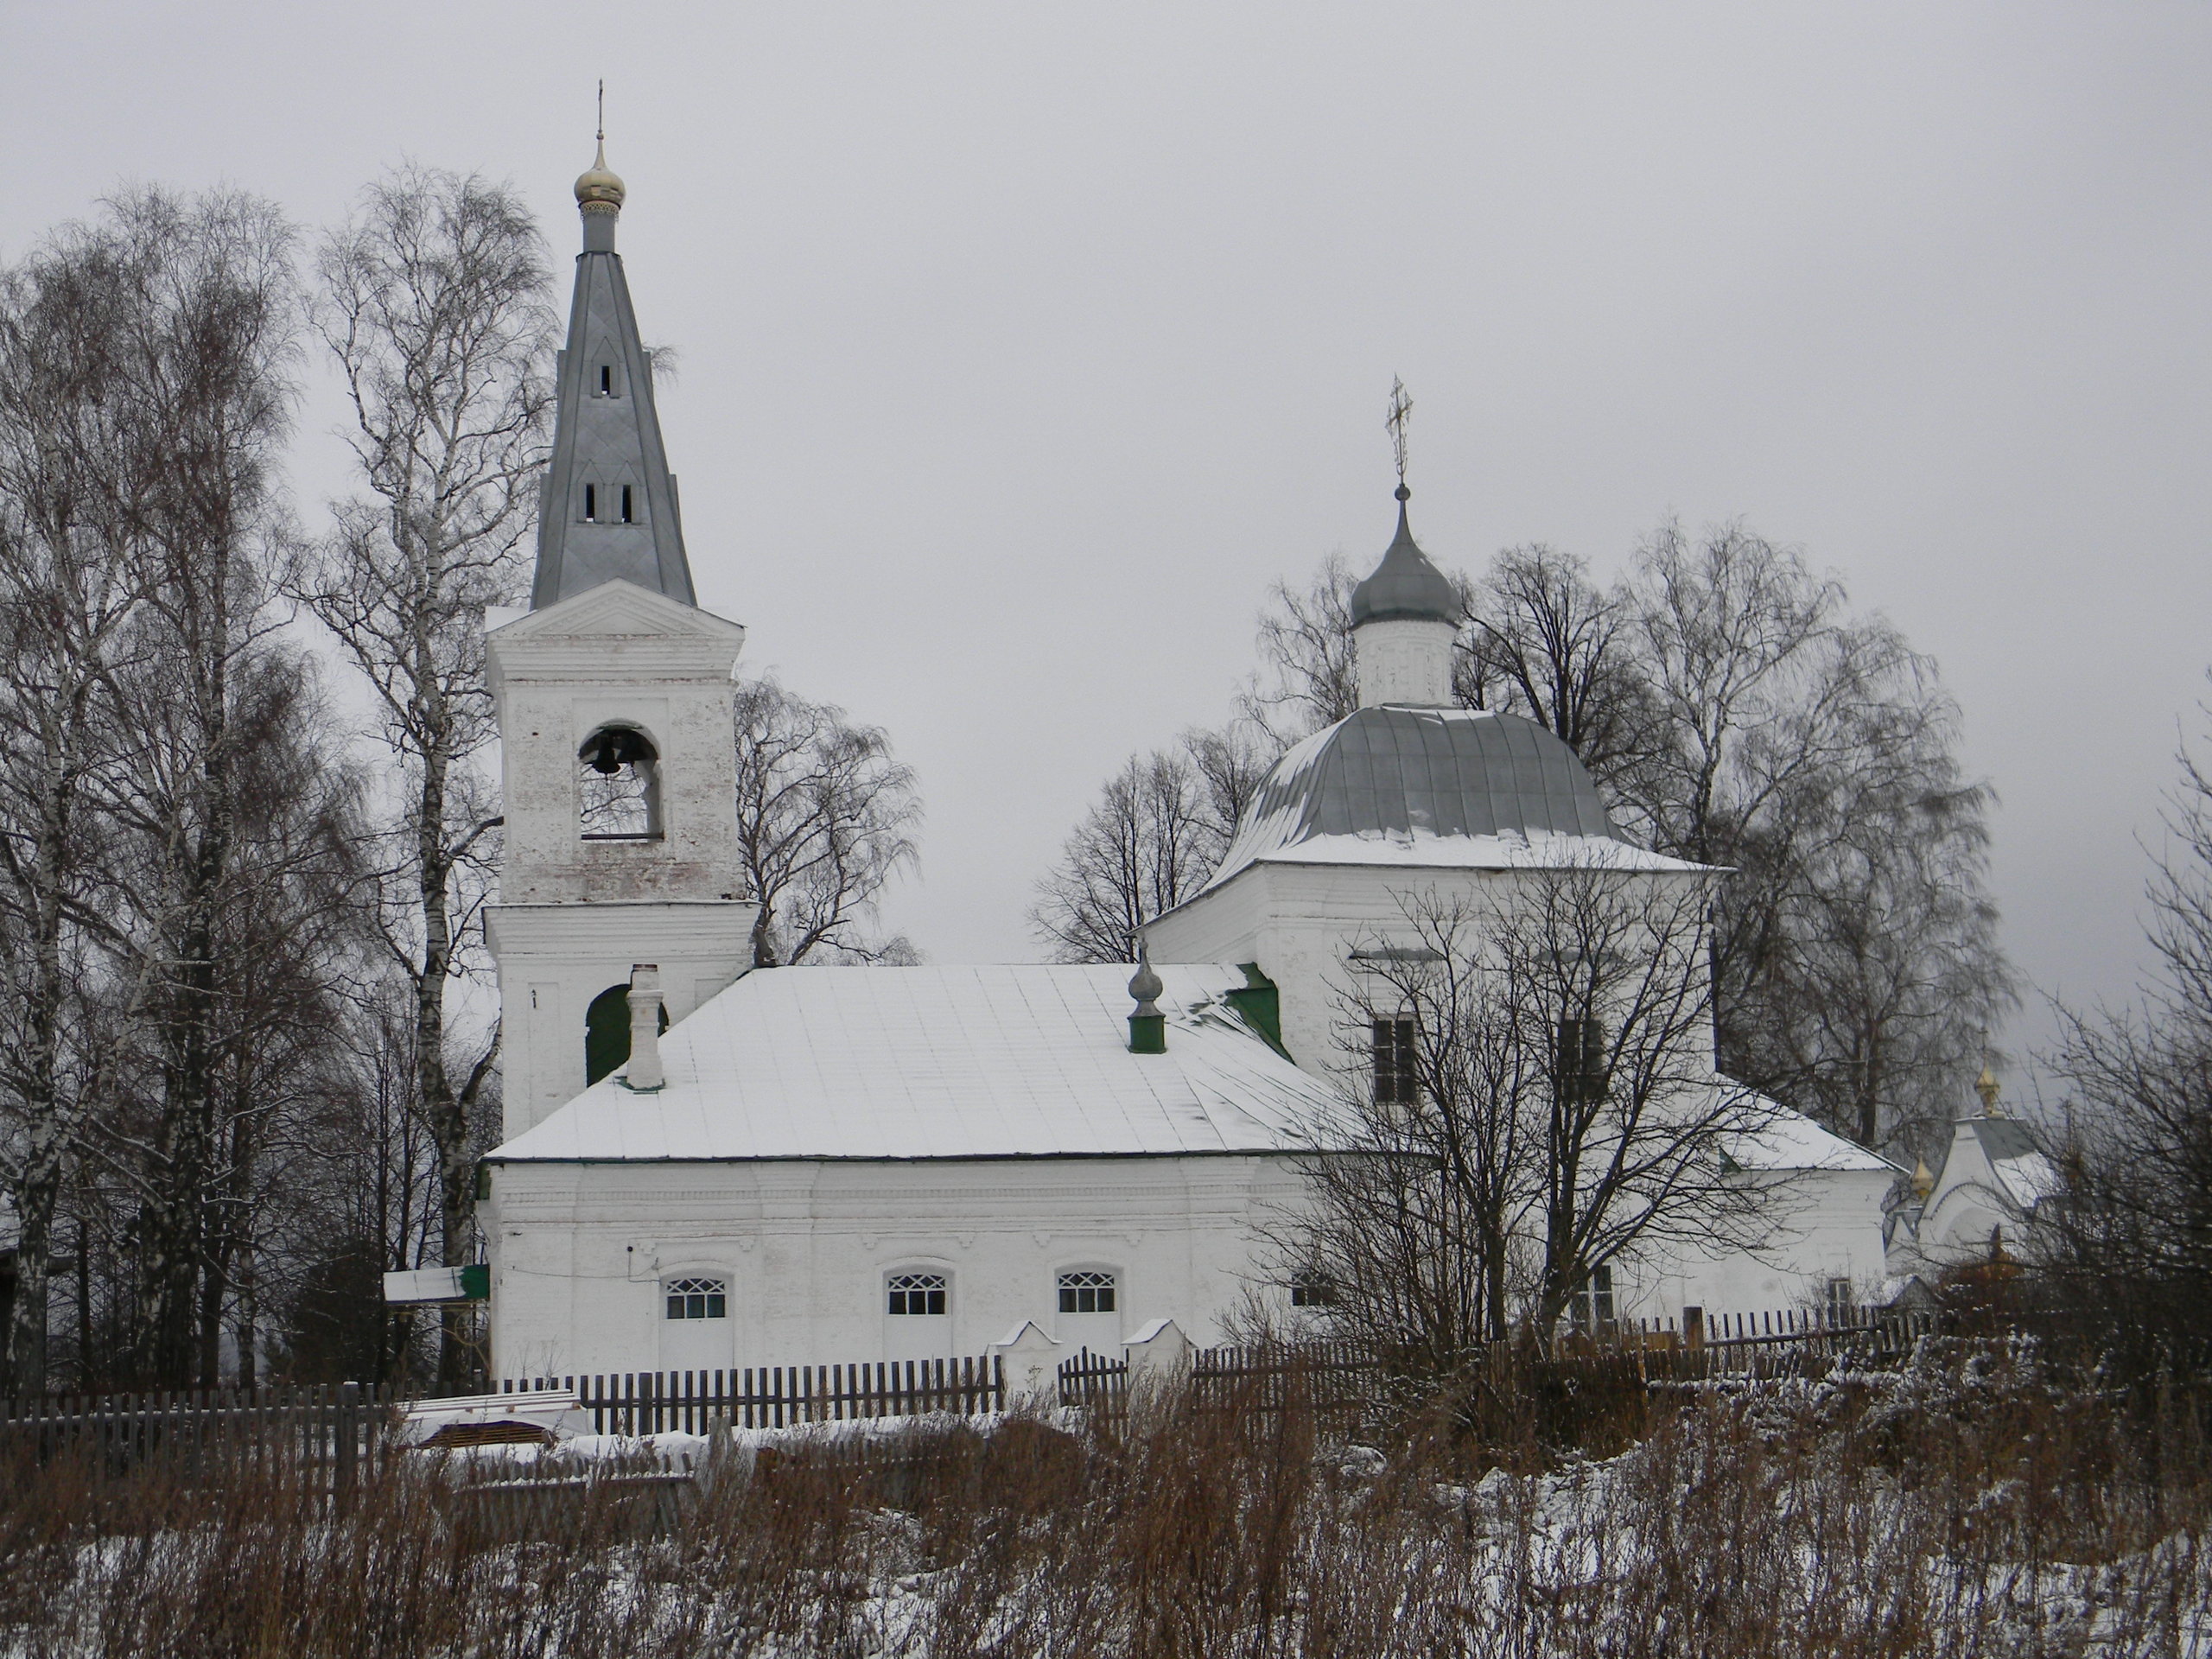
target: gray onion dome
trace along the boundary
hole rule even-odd
[[[1396,534],[1376,570],[1353,590],[1350,605],[1351,618],[1355,627],[1368,621],[1402,618],[1459,623],[1459,602],[1452,583],[1417,545],[1411,534],[1405,504],[1410,493],[1402,484],[1397,492],[1400,507]]]

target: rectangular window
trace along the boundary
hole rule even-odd
[[[1847,1276],[1829,1279],[1826,1286],[1826,1310],[1832,1324],[1847,1324],[1852,1322],[1856,1313],[1856,1305],[1853,1282]]]
[[[1309,1272],[1294,1280],[1290,1287],[1290,1300],[1294,1307],[1324,1307],[1334,1306],[1337,1299],[1335,1287],[1326,1276],[1318,1272]]]
[[[626,524],[632,523],[632,486],[626,484],[620,487],[620,522]]]
[[[1613,1276],[1610,1265],[1592,1268],[1573,1298],[1569,1317],[1577,1329],[1589,1330],[1611,1324],[1616,1318]]]
[[[1418,1100],[1416,1026],[1413,1018],[1373,1020],[1372,1023],[1372,1045],[1375,1101],[1379,1104],[1411,1105]]]
[[[947,1277],[940,1274],[902,1274],[891,1275],[887,1282],[888,1313],[894,1316],[944,1315],[947,1311]]]
[[[1102,1313],[1116,1312],[1116,1280],[1109,1272],[1078,1271],[1061,1274],[1058,1279],[1058,1311],[1064,1313]]]
[[[612,396],[612,376],[611,366],[602,365],[600,369],[600,393],[603,396]]]
[[[726,1319],[726,1281],[719,1279],[695,1277],[671,1281],[665,1287],[666,1317],[670,1319]]]
[[[1555,1083],[1561,1100],[1569,1103],[1594,1103],[1605,1096],[1605,1043],[1603,1025],[1594,1019],[1568,1018],[1558,1022]]]
[[[596,522],[596,493],[594,485],[587,482],[583,489],[583,518],[588,522]]]

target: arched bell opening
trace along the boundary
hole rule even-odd
[[[585,1039],[588,1085],[600,1081],[627,1063],[631,1053],[632,1026],[628,997],[630,987],[626,982],[608,987],[593,999],[587,1010]],[[659,1014],[659,1028],[664,1033],[669,1027],[669,1018],[664,1003]]]
[[[587,738],[579,751],[580,825],[582,839],[639,841],[659,839],[662,830],[656,748],[644,733],[629,726],[612,725],[601,727]]]

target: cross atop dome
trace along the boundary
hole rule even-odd
[[[1360,705],[1365,708],[1384,703],[1439,706],[1451,702],[1451,653],[1456,639],[1461,609],[1456,589],[1415,543],[1408,525],[1407,470],[1408,417],[1414,405],[1402,381],[1394,378],[1386,429],[1390,433],[1398,482],[1394,494],[1399,507],[1395,534],[1376,569],[1354,588],[1350,603]]]
[[[1367,621],[1395,619],[1449,622],[1456,628],[1459,609],[1456,594],[1450,582],[1420,549],[1410,532],[1407,506],[1411,493],[1407,482],[1408,425],[1414,404],[1402,380],[1395,376],[1385,425],[1391,437],[1397,480],[1395,497],[1400,506],[1396,532],[1376,569],[1354,589],[1349,609],[1355,629]]]

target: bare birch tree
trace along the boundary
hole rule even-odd
[[[1841,584],[1738,524],[1693,537],[1670,520],[1642,544],[1628,582],[1600,590],[1578,560],[1541,546],[1506,550],[1472,585],[1454,683],[1459,702],[1535,719],[1578,750],[1624,830],[1654,849],[1736,872],[1720,900],[1713,942],[1721,1052],[1727,1069],[1871,1146],[1925,1144],[1978,1070],[1982,1044],[2016,997],[1985,882],[1991,789],[1966,775],[1958,758],[1959,712],[1934,668],[1883,618],[1852,613]],[[1262,615],[1262,670],[1244,699],[1249,713],[1279,737],[1294,738],[1351,711],[1351,570],[1333,556],[1303,591],[1279,583]]]
[[[736,699],[737,814],[741,854],[753,898],[760,905],[753,938],[754,966],[796,965],[817,954],[849,960],[913,959],[905,940],[878,941],[862,931],[891,876],[913,861],[921,809],[912,770],[895,760],[887,734],[880,728],[853,725],[840,708],[801,699],[769,676],[741,684]]]
[[[2056,1203],[2038,1206],[2029,1251],[2069,1309],[2106,1342],[2143,1366],[2187,1373],[2212,1357],[2212,769],[2185,747],[2163,820],[2168,844],[2149,881],[2151,972],[2133,1006],[2060,1009],[2063,1028],[2050,1065],[2064,1088],[2065,1122],[2058,1158],[2063,1185]]]
[[[473,763],[496,734],[481,639],[486,607],[518,600],[528,585],[524,543],[533,525],[552,397],[550,370],[555,328],[544,241],[525,206],[508,186],[411,165],[367,186],[353,218],[321,242],[315,327],[343,373],[355,420],[351,442],[365,493],[334,505],[335,528],[303,572],[296,589],[372,688],[397,779],[379,914],[390,963],[410,987],[414,1105],[438,1145],[442,1260],[449,1266],[471,1259],[475,1154],[471,1120],[496,1061],[497,1034],[459,1036],[448,1026],[448,993],[472,965],[466,944],[486,894],[499,817],[490,780]],[[454,1338],[441,1377],[457,1386],[460,1343]]]
[[[1311,1161],[1314,1210],[1285,1240],[1294,1274],[1333,1291],[1333,1322],[1441,1370],[1478,1342],[1555,1329],[1597,1269],[1714,1243],[1757,1249],[1774,1233],[1777,1177],[1745,1173],[1745,1148],[1773,1124],[1777,1108],[1713,1069],[1706,881],[1596,867],[1529,873],[1493,899],[1425,893],[1405,902],[1403,923],[1358,947],[1359,982],[1347,997],[1346,1109],[1315,1133],[1332,1155]]]
[[[209,1205],[220,1174],[223,1069],[238,1033],[251,1026],[238,983],[251,951],[229,925],[245,891],[270,874],[258,861],[251,767],[294,702],[278,690],[290,660],[273,646],[272,576],[286,547],[279,467],[294,388],[297,311],[290,229],[268,204],[226,192],[185,200],[149,188],[120,196],[92,230],[126,288],[114,316],[115,353],[124,372],[112,395],[132,490],[131,580],[139,596],[124,638],[130,664],[110,674],[117,709],[111,763],[99,776],[105,844],[86,929],[116,963],[148,1050],[156,1108],[148,1128],[135,1135],[119,1116],[103,1116],[97,1146],[137,1192],[137,1370],[170,1386],[190,1380],[203,1358],[208,1281]]]
[[[1655,741],[1653,702],[1644,687],[1636,650],[1634,604],[1624,588],[1599,589],[1580,558],[1537,544],[1501,551],[1470,594],[1464,645],[1455,662],[1455,690],[1465,706],[1517,713],[1547,728],[1573,748],[1594,775],[1606,779]]]
[[[1952,1115],[1991,1029],[2014,998],[2012,975],[1995,942],[1995,911],[1984,887],[1991,789],[1966,778],[1956,757],[1959,714],[1934,670],[1883,618],[1849,615],[1840,583],[1811,575],[1800,556],[1732,524],[1694,541],[1670,522],[1644,543],[1634,580],[1640,681],[1656,707],[1651,741],[1613,768],[1605,781],[1624,824],[1661,851],[1733,870],[1713,943],[1722,1062],[1736,1076],[1780,1095],[1869,1146],[1920,1141]]]
[[[1273,585],[1259,618],[1258,641],[1262,668],[1238,698],[1239,713],[1282,747],[1352,713],[1358,707],[1351,634],[1351,598],[1360,579],[1342,554],[1328,555],[1303,590],[1281,580]]]
[[[1139,925],[1198,893],[1217,863],[1225,838],[1206,781],[1185,753],[1159,750],[1148,756],[1132,756],[1107,784],[1064,847],[1060,860],[1037,884],[1029,917],[1033,934],[1058,961],[1074,963],[1135,962]]]
[[[0,770],[0,958],[6,969],[0,1040],[0,1160],[17,1224],[18,1287],[0,1357],[0,1393],[46,1388],[49,1279],[58,1206],[77,1154],[84,1117],[95,1108],[109,1071],[86,1043],[81,998],[94,971],[83,925],[98,838],[94,777],[109,759],[116,734],[113,679],[139,600],[135,497],[146,483],[134,463],[140,446],[123,345],[138,291],[111,231],[66,230],[0,282],[0,730],[9,753],[36,760]]]

